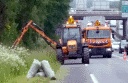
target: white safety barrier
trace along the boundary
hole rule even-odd
[[[55,77],[55,73],[54,72],[51,68],[51,67],[48,61],[47,60],[43,60],[41,63],[42,66],[47,77],[51,78],[51,79]]]
[[[35,58],[28,72],[27,77],[28,79],[34,77],[36,74],[38,70],[41,66],[41,63],[36,59]]]
[[[56,80],[54,71],[52,69],[48,61],[46,60],[41,61],[41,62],[36,59],[35,58],[28,72],[27,77],[28,79],[36,76],[38,77],[39,76],[44,77],[48,77],[52,80]]]

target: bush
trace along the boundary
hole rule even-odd
[[[0,46],[0,65],[1,67],[0,72],[1,78],[0,79],[0,83],[5,83],[3,82],[9,81],[7,80],[22,74],[25,73],[23,70],[26,70],[26,66],[24,58],[26,58],[23,56],[28,55],[27,52],[28,50],[24,48],[20,48],[18,47],[14,49],[9,48],[11,47],[3,46],[1,43]]]

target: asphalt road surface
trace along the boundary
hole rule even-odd
[[[65,65],[62,65],[61,68],[66,68],[68,70],[68,74],[65,76],[63,80],[57,80],[56,83],[128,83],[128,61],[123,59],[123,54],[119,54],[118,52],[113,52],[112,58],[102,58],[102,56],[100,56],[92,57],[90,60],[90,64],[81,64],[81,59],[71,60],[67,60],[65,61]],[[60,74],[61,76],[61,73]]]

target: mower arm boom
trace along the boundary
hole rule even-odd
[[[12,46],[12,48],[13,48],[18,45],[21,40],[26,32],[28,31],[28,28],[32,28],[33,29],[43,37],[43,39],[47,42],[45,43],[56,45],[54,46],[57,46],[57,42],[54,41],[47,36],[42,29],[37,26],[32,20],[30,20],[25,27],[22,28],[22,31],[20,35],[15,41]],[[55,49],[52,45],[50,45],[51,47]]]

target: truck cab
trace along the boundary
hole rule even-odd
[[[88,44],[89,49],[89,53],[90,59],[92,55],[103,55],[104,59],[106,57],[111,58],[112,54],[112,46],[111,42],[112,44],[111,39],[111,32],[112,34],[111,29],[110,27],[101,25],[99,21],[98,23],[98,20],[97,20],[94,25],[94,26],[87,27],[82,30],[84,31],[82,31],[84,35],[83,36]]]

